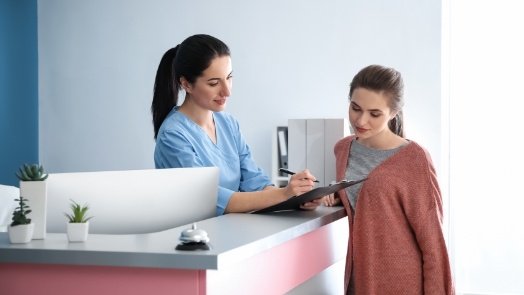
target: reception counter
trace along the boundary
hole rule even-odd
[[[13,295],[22,294],[228,294],[285,294],[330,266],[345,259],[348,231],[347,219],[343,207],[320,207],[313,211],[295,211],[261,214],[230,214],[199,221],[196,226],[208,232],[210,250],[184,251],[175,250],[181,232],[192,225],[187,225],[156,233],[131,235],[90,234],[86,243],[69,243],[65,234],[49,232],[44,240],[34,240],[26,244],[10,244],[7,233],[0,233],[0,293]]]

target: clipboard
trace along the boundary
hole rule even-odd
[[[328,186],[315,188],[310,191],[305,193],[301,195],[292,197],[287,200],[277,204],[258,210],[251,212],[254,214],[271,212],[293,210],[299,209],[301,204],[306,203],[333,193],[366,180],[368,178],[364,178],[359,180],[351,181],[344,180]]]

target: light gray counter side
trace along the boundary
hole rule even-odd
[[[175,250],[181,232],[191,226],[187,225],[160,232],[147,234],[127,235],[90,234],[86,242],[78,243],[68,243],[66,234],[56,233],[48,233],[44,240],[34,240],[26,244],[9,244],[8,233],[0,233],[0,263],[28,263],[82,265],[190,269],[219,269],[243,260],[341,219],[346,216],[343,207],[320,207],[313,211],[295,211],[260,214],[229,214],[197,222],[197,227],[207,231],[210,239],[210,251],[183,251]]]

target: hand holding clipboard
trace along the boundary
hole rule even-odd
[[[301,204],[303,204],[336,192],[347,187],[348,187],[364,181],[368,178],[366,178],[354,181],[343,180],[329,186],[315,188],[310,191],[300,195],[292,197],[287,200],[277,204],[252,212],[253,213],[261,213],[279,211],[291,210],[295,210],[299,208]]]

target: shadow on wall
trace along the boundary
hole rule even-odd
[[[11,216],[17,205],[14,199],[19,197],[19,188],[12,186],[0,185],[0,232],[3,232],[7,231],[7,227],[11,221]]]

